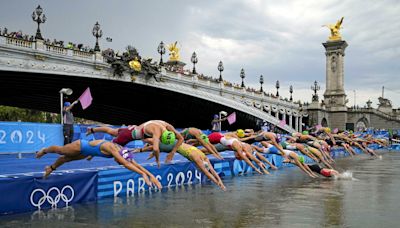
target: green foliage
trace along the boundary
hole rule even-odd
[[[32,122],[53,123],[58,123],[60,122],[60,118],[58,114],[56,114],[35,110],[19,108],[6,106],[0,106],[0,121],[13,121]]]

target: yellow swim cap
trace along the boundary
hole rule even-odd
[[[331,133],[331,129],[328,127],[327,127],[323,130],[327,133]]]
[[[244,130],[240,129],[238,129],[236,133],[239,138],[242,138],[246,135],[245,134]]]

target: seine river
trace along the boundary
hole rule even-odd
[[[68,208],[0,217],[0,227],[144,227],[380,227],[400,227],[400,153],[396,152],[382,153],[381,159],[371,160],[366,156],[361,155],[352,159],[347,158],[336,161],[337,170],[344,171],[351,177],[336,180],[320,178],[315,180],[307,177],[294,168],[288,168],[274,172],[270,175],[254,175],[224,179],[228,192],[221,192],[216,186],[209,184],[181,187],[164,192],[140,195],[132,198],[108,199],[97,202],[78,205]]]

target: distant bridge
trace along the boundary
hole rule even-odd
[[[0,104],[5,105],[59,113],[59,90],[64,87],[73,89],[74,93],[70,98],[77,98],[89,85],[94,99],[92,106],[84,111],[79,108],[73,111],[76,116],[112,124],[135,124],[151,119],[162,119],[172,123],[177,127],[185,127],[194,126],[205,129],[210,128],[210,124],[213,114],[223,110],[229,113],[236,111],[238,120],[231,128],[238,128],[253,127],[263,120],[278,126],[282,119],[288,124],[280,128],[288,132],[300,131],[303,122],[307,121],[308,115],[295,103],[267,96],[263,93],[246,91],[245,88],[238,88],[219,82],[200,79],[197,74],[186,75],[161,69],[161,73],[154,78],[143,75],[133,76],[126,73],[122,76],[113,76],[113,69],[104,60],[99,52],[92,53],[58,47],[44,44],[42,40],[28,41],[0,36]]]

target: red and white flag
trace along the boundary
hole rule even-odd
[[[234,112],[228,116],[227,119],[229,124],[231,125],[236,122],[236,112]]]
[[[88,87],[79,98],[80,104],[81,102],[82,109],[85,109],[91,105],[93,99],[91,95],[90,88]]]

